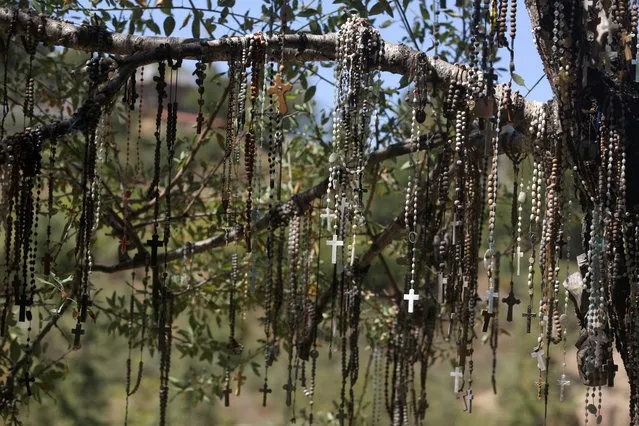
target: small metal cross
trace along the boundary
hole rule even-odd
[[[78,321],[75,328],[71,331],[74,335],[74,342],[73,347],[78,349],[81,345],[80,344],[80,337],[85,334],[85,332],[82,328],[81,329],[82,325],[80,321]]]
[[[483,322],[482,332],[487,332],[490,320],[490,318],[495,316],[495,313],[484,309],[481,314],[484,318],[484,324]]]
[[[543,359],[544,351],[545,350],[540,350],[542,349],[531,352],[531,357],[533,358],[537,358],[537,363],[539,370],[543,371],[547,370]]]
[[[473,390],[469,388],[469,390],[468,388],[464,397],[465,401],[466,401],[467,409],[469,413],[472,413],[472,401],[474,397],[472,391]]]
[[[499,297],[498,293],[494,291],[493,287],[490,287],[488,291],[485,292],[486,295],[488,299],[488,312],[492,314],[494,311],[494,299]]]
[[[560,402],[564,402],[564,393],[565,387],[570,385],[571,382],[567,379],[565,374],[561,374],[561,379],[557,381],[560,385]]]
[[[340,246],[344,246],[344,242],[343,241],[339,241],[337,235],[333,235],[333,239],[331,240],[327,240],[326,243],[327,245],[332,246],[332,262],[333,264],[337,264],[337,247]]]
[[[520,276],[520,273],[521,259],[524,255],[525,254],[521,251],[521,247],[519,246],[518,245],[516,253],[517,261],[517,276]]]
[[[321,218],[327,220],[327,228],[330,232],[332,230],[331,227],[331,219],[332,219],[336,218],[336,214],[330,212],[330,209],[327,204],[326,211],[326,212],[320,215]]]
[[[445,287],[447,286],[448,280],[446,276],[445,278],[443,272],[439,272],[438,275],[439,290],[438,297],[438,303],[442,305],[444,298]]]
[[[631,62],[634,66],[635,64],[635,82],[639,82],[639,65],[636,58],[631,61]]]
[[[415,301],[419,299],[419,295],[414,293],[416,292],[413,290],[415,289],[411,288],[408,294],[404,294],[404,300],[408,301],[408,311],[409,313],[413,313],[414,307],[414,301]]]
[[[263,387],[258,390],[263,393],[263,407],[266,407],[267,395],[268,393],[272,393],[272,389],[268,388],[267,384],[265,383]]]
[[[507,314],[507,318],[506,318],[508,322],[512,322],[513,318],[513,309],[514,305],[517,305],[521,303],[520,299],[516,298],[512,285],[511,284],[511,289],[507,298],[502,298],[502,302],[507,304],[508,306]]]
[[[286,405],[289,406],[291,405],[291,393],[295,391],[296,387],[295,386],[291,381],[291,379],[289,376],[288,383],[283,386],[283,388],[286,392]]]
[[[279,104],[279,113],[284,114],[288,111],[286,102],[284,94],[292,89],[292,85],[289,83],[284,83],[282,79],[281,68],[274,78],[274,84],[268,88],[268,94],[273,94],[277,95]]]
[[[532,313],[532,305],[529,304],[527,308],[527,312],[526,313],[522,313],[522,317],[527,317],[527,323],[526,332],[529,333],[531,332],[531,319],[535,317],[536,317],[537,313]]]
[[[454,391],[455,393],[459,392],[460,386],[460,379],[463,379],[464,374],[463,373],[460,368],[461,367],[456,367],[454,372],[450,372],[450,376],[455,378],[454,385]]]

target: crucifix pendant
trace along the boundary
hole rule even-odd
[[[514,293],[512,282],[511,283],[511,289],[509,293],[508,297],[502,298],[502,302],[507,304],[508,306],[507,314],[507,318],[506,318],[508,322],[512,322],[513,318],[513,309],[514,305],[518,305],[520,303],[520,299],[516,298],[515,294]]]

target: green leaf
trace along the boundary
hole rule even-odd
[[[181,29],[183,29],[188,24],[190,20],[192,15],[189,13],[185,18],[180,28]]]
[[[200,37],[200,20],[198,14],[196,13],[192,23],[192,34],[194,38],[199,39]]]
[[[525,87],[525,83],[523,78],[519,75],[515,73],[513,73],[512,76],[514,82],[519,85]]]
[[[389,20],[384,21],[380,26],[381,29],[386,28],[390,26],[393,22],[393,21],[389,19]]]
[[[153,21],[151,20],[147,20],[146,23],[147,27],[153,32],[156,34],[160,34],[160,29],[158,25]]]
[[[174,29],[176,24],[175,20],[172,16],[168,16],[164,21],[163,27],[164,27],[165,34],[166,36],[170,36]]]
[[[318,13],[316,9],[311,8],[307,8],[303,10],[299,12],[298,12],[297,16],[300,17],[309,17],[317,14]]]
[[[233,7],[235,4],[235,0],[218,0],[218,6],[221,7]]]
[[[305,103],[310,101],[312,99],[316,92],[316,86],[310,86],[306,91],[305,93],[304,100]]]
[[[385,6],[381,1],[377,3],[370,9],[369,14],[369,16],[377,15],[383,13],[385,10]]]

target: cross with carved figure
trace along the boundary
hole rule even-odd
[[[463,373],[460,368],[461,367],[455,367],[455,371],[451,372],[450,371],[450,376],[455,378],[454,379],[454,391],[455,393],[459,392],[460,388],[460,380],[463,379],[464,374]]]
[[[267,395],[267,394],[272,393],[272,389],[268,388],[267,384],[265,383],[262,388],[259,389],[260,392],[263,393],[263,407],[266,407]]]
[[[78,321],[75,328],[71,330],[73,335],[74,333],[74,340],[73,347],[78,349],[81,345],[80,344],[80,337],[85,334],[85,332],[82,328],[81,329],[82,325],[80,321]]]
[[[564,402],[564,393],[565,387],[570,385],[571,382],[566,378],[566,374],[562,374],[561,379],[557,380],[560,385],[560,402]]]
[[[242,371],[241,368],[240,368],[234,378],[237,382],[237,388],[235,392],[235,396],[239,396],[241,391],[241,387],[243,383],[247,378],[247,377],[242,375]]]
[[[292,85],[289,83],[283,83],[282,77],[283,65],[274,77],[274,84],[268,88],[268,94],[270,95],[274,94],[278,97],[279,109],[279,114],[284,114],[288,111],[285,98],[285,93],[292,89]]]
[[[30,302],[25,293],[22,293],[19,298],[19,322],[23,322],[27,320],[27,308],[30,304]]]
[[[332,246],[332,264],[337,264],[337,247],[340,246],[344,246],[344,242],[339,240],[338,239],[337,235],[333,235],[333,239],[331,240],[327,240],[326,243],[327,245]]]
[[[513,288],[512,283],[511,284],[511,289],[507,298],[502,298],[502,302],[508,305],[507,316],[507,318],[506,318],[508,322],[512,322],[513,318],[513,309],[514,305],[517,305],[521,303],[520,299],[516,298]]]
[[[289,377],[288,381],[283,387],[283,388],[286,392],[286,405],[289,406],[291,405],[291,393],[295,391],[296,388],[295,385],[291,382],[291,378]]]
[[[518,246],[516,251],[517,263],[517,276],[520,276],[520,273],[521,259],[524,255],[525,254],[521,251],[521,247],[519,246]]]
[[[532,312],[532,306],[530,303],[527,308],[527,312],[526,313],[522,313],[522,317],[526,317],[527,319],[527,323],[526,332],[529,333],[531,332],[531,319],[535,317],[536,317],[537,314]]]
[[[545,350],[540,350],[542,349],[531,352],[531,357],[533,358],[537,358],[537,362],[538,368],[539,370],[544,371],[546,370],[546,366],[543,359],[544,351]]]
[[[415,301],[419,299],[419,295],[414,293],[416,292],[413,290],[415,289],[411,288],[408,294],[404,294],[404,300],[408,301],[408,311],[409,313],[413,313],[414,307],[414,301]]]
[[[499,293],[495,292],[493,287],[490,287],[488,291],[485,292],[486,295],[488,299],[488,312],[492,314],[493,312],[494,314],[494,299],[499,297]]]
[[[466,402],[467,410],[469,414],[472,413],[472,401],[474,397],[472,391],[472,389],[468,388],[464,397],[464,398]]]

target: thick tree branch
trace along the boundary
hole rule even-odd
[[[324,179],[318,184],[302,193],[294,195],[291,199],[277,206],[268,214],[253,225],[253,232],[257,233],[267,228],[271,221],[277,226],[286,225],[294,215],[301,215],[309,209],[314,201],[324,195],[328,186],[328,179]],[[367,167],[369,167],[391,158],[426,149],[432,149],[441,146],[446,142],[444,136],[437,133],[422,136],[418,141],[392,145],[374,152],[369,155]],[[219,234],[192,244],[189,248],[189,254],[195,254],[204,252],[213,248],[222,246],[230,242],[241,240],[244,236],[242,227],[238,226],[226,233]],[[145,265],[146,254],[139,251],[136,256],[126,262],[110,265],[93,265],[93,271],[111,273],[136,268]],[[185,247],[180,247],[165,254],[158,254],[160,263],[180,259],[184,256]]]
[[[194,59],[200,56],[206,61],[227,61],[240,56],[242,45],[240,37],[229,37],[216,40],[168,37],[127,35],[108,31],[92,25],[76,25],[32,12],[8,8],[0,8],[0,28],[8,28],[15,18],[17,34],[25,34],[29,28],[41,28],[36,37],[40,41],[54,45],[87,51],[96,51],[101,50],[105,53],[126,56],[119,59],[118,81],[111,84],[117,91],[136,67],[166,59],[167,51],[164,46],[170,46],[172,56],[187,59]],[[338,35],[333,33],[323,35],[305,34],[304,36],[289,34],[284,36],[284,61],[317,61],[334,60]],[[383,55],[379,65],[381,70],[396,74],[409,75],[415,57],[419,52],[404,45],[385,42]],[[425,64],[432,72],[432,77],[441,80],[444,84],[455,82],[462,85],[468,81],[470,68],[424,55]],[[512,123],[519,133],[527,135],[530,121],[536,118],[541,104],[523,100],[511,114]],[[280,58],[280,45],[278,36],[265,36],[268,42],[268,50],[273,58]],[[502,93],[499,86],[495,92],[498,99]],[[105,44],[99,40],[106,40]]]

